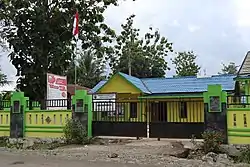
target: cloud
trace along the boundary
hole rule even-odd
[[[136,14],[135,22],[135,26],[141,29],[142,32],[147,31],[148,27],[152,26],[159,29],[162,35],[166,36],[170,41],[174,43],[174,47],[175,51],[181,51],[192,50],[199,56],[197,61],[202,67],[202,72],[205,68],[207,75],[215,74],[221,70],[221,63],[229,63],[231,60],[237,64],[241,63],[246,53],[249,49],[250,43],[250,21],[249,17],[250,13],[250,0],[210,0],[208,1],[194,0],[136,0],[135,2],[131,0],[121,1],[121,2],[119,7],[109,7],[105,14],[106,22],[118,32],[121,31],[120,24],[124,23],[127,17],[132,14]],[[16,71],[10,64],[8,59],[6,56],[1,59],[1,64],[4,72],[10,76],[10,78],[15,78],[14,76]],[[174,74],[173,70],[167,74],[170,75]],[[166,61],[168,61],[173,56],[169,56]]]
[[[239,27],[250,27],[250,21],[249,17],[250,13],[250,1],[248,0],[244,0],[238,1],[236,0],[231,2],[235,5],[234,6],[237,11],[235,14],[236,18],[237,18],[237,22],[236,22]]]
[[[188,25],[188,29],[190,32],[194,32],[200,29],[202,27],[195,25],[190,24]]]
[[[160,29],[161,34],[169,38],[169,40],[174,42],[174,49],[177,51],[192,50],[198,54],[198,62],[206,72],[209,75],[215,74],[221,70],[221,63],[228,63],[232,61],[239,65],[248,50],[250,31],[245,28],[250,24],[250,20],[246,17],[250,15],[250,9],[244,6],[250,6],[248,1],[228,0],[219,1],[217,0],[204,1],[196,0],[174,0],[138,0],[134,3],[126,0],[120,7],[109,9],[106,13],[108,23],[118,29],[120,29],[119,25],[125,20],[124,18],[132,13],[136,14],[135,25],[144,31],[146,31],[147,26],[152,25]],[[169,74],[174,74],[172,70]]]

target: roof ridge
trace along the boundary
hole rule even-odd
[[[148,87],[143,81],[143,80],[140,79],[140,80],[147,90],[151,93],[152,93]]]
[[[137,78],[137,77],[126,74],[127,73],[118,72],[119,75],[123,77],[123,78],[129,82],[134,86],[140,90],[141,92],[146,93],[151,93],[151,92],[145,85],[140,78]],[[132,80],[136,80],[134,79],[138,80],[134,82],[140,82],[144,88],[140,87],[140,86],[132,81]]]

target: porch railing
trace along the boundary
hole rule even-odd
[[[250,95],[241,95],[239,96],[228,96],[227,98],[227,102],[228,108],[250,108]]]

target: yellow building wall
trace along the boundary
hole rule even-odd
[[[163,98],[158,100],[158,99],[150,100],[152,103],[154,100],[157,101],[164,101],[166,104],[167,121],[170,122],[204,122],[204,105],[203,98],[187,98],[189,99],[181,98],[175,98],[163,99]],[[187,118],[181,118],[180,113],[180,102],[186,102],[187,104]]]
[[[28,137],[40,137],[45,138],[52,137],[50,138],[58,137],[62,137],[63,135],[63,129],[68,119],[71,119],[72,115],[72,111],[70,110],[29,110],[31,111],[26,111],[25,116],[26,121],[25,130],[25,136]]]
[[[134,86],[127,81],[125,79],[118,75],[114,75],[98,92],[96,93],[124,93],[139,94],[142,92],[139,90]]]
[[[228,133],[228,140],[229,144],[250,144],[250,109],[244,108],[235,108],[233,109],[229,108],[227,114]]]
[[[0,110],[0,136],[9,136],[10,134],[10,111]]]
[[[142,92],[139,90],[134,86],[119,75],[114,75],[108,82],[108,83],[103,86],[97,93],[116,93],[117,101],[117,103],[119,103],[124,106],[124,115],[118,116],[120,117],[115,116],[111,116],[101,117],[101,112],[95,113],[93,113],[93,120],[104,121],[123,121],[121,122],[130,121],[136,121],[134,122],[140,121],[144,121],[146,120],[145,115],[141,114],[142,112],[146,113],[145,112],[143,105],[138,98],[141,94]],[[137,118],[130,118],[130,103],[133,102],[137,102]]]
[[[196,101],[198,102],[192,101],[187,101],[187,118],[181,118],[180,113],[180,104],[177,103],[179,102],[173,103],[174,102],[167,103],[167,112],[168,122],[204,122],[204,103],[202,102]]]

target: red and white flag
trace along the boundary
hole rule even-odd
[[[74,17],[73,30],[73,34],[76,39],[78,39],[79,29],[79,25],[78,27],[79,21],[79,15],[77,10],[76,13]]]

